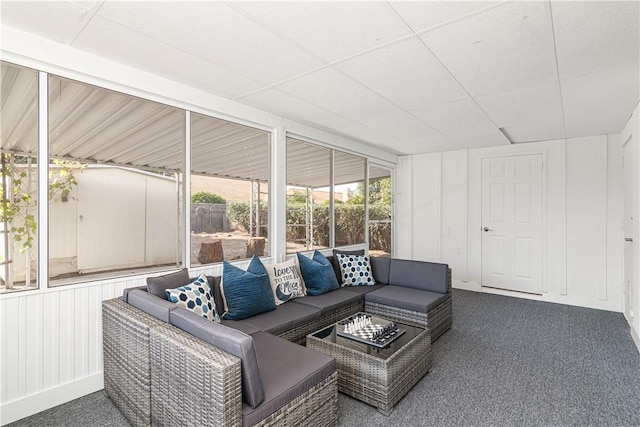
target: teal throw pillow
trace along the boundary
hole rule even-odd
[[[240,320],[265,312],[276,309],[274,296],[266,269],[258,257],[254,255],[246,271],[231,264],[225,261],[223,263],[223,274],[221,286],[222,293],[225,305],[225,312],[222,317],[229,320]]]
[[[299,253],[297,255],[301,272],[307,291],[307,295],[313,296],[320,295],[333,290],[339,289],[339,285],[333,267],[328,259],[320,252],[316,250],[311,259]]]

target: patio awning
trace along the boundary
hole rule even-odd
[[[55,76],[49,76],[49,114],[50,156],[90,163],[122,165],[160,171],[179,171],[183,169],[183,158],[185,127],[183,110],[124,94]],[[224,120],[192,113],[191,140],[192,159],[191,168],[193,173],[238,179],[268,181],[270,157],[266,148],[270,142],[270,133]],[[2,62],[2,87],[1,147],[3,152],[31,155],[37,154],[37,75],[35,71]],[[287,181],[292,185],[316,188],[329,185],[329,150],[318,145],[308,144],[294,144],[288,154],[289,163]],[[335,162],[335,184],[350,183],[363,180],[363,158],[336,151]],[[390,172],[383,168],[371,168],[371,177],[388,176]]]

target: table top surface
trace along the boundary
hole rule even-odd
[[[425,331],[425,329],[406,324],[399,322],[393,322],[406,331],[401,336],[394,341],[390,343],[388,347],[382,349],[348,338],[338,335],[338,325],[343,321],[340,321],[310,335],[313,338],[337,345],[349,350],[366,354],[381,359],[387,359],[404,347],[408,343],[420,334]],[[374,315],[370,315],[373,321],[381,323],[389,322],[389,320]]]

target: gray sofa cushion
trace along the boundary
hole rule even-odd
[[[320,318],[321,312],[319,309],[305,305],[299,304],[295,304],[295,300],[280,305],[274,310],[256,315],[246,319],[243,319],[245,323],[262,331],[268,332],[277,335],[302,324]]]
[[[247,405],[243,405],[243,426],[249,426],[254,425],[332,375],[336,369],[336,360],[321,353],[314,351],[264,332],[253,335],[258,361],[259,369],[262,374],[265,397],[263,403],[256,408],[251,408]]]
[[[315,308],[321,310],[322,314],[327,313],[344,306],[349,305],[355,302],[362,302],[362,295],[359,293],[347,291],[346,288],[342,288],[317,296],[309,296],[298,298],[292,303],[300,304],[304,304]]]
[[[344,290],[362,295],[382,288],[386,286],[387,285],[379,284],[375,284],[377,285],[355,286],[343,287]]]
[[[245,320],[237,320],[239,321],[223,319],[221,321],[222,325],[226,326],[245,333],[251,335],[255,333],[260,331],[259,329],[245,322]]]
[[[330,259],[332,265],[337,278],[340,285],[344,284],[343,283],[341,268],[340,267],[338,254],[357,255],[365,255],[365,249],[355,250],[341,250],[333,249],[333,255]]]
[[[123,290],[123,300],[124,302],[128,302],[128,299],[129,293],[135,290],[142,290],[147,291],[147,286],[145,285],[136,287],[128,288],[127,288]]]
[[[376,283],[383,284],[389,284],[389,276],[390,270],[391,258],[385,257],[371,257],[370,260],[373,276]]]
[[[263,382],[260,373],[255,344],[251,336],[239,331],[205,319],[188,310],[181,308],[177,308],[170,312],[170,323],[179,328],[241,359],[242,385],[243,400],[251,407],[257,407],[264,399]]]
[[[413,288],[392,285],[388,285],[380,289],[365,295],[365,301],[372,302],[395,307],[422,313],[426,313],[435,307],[448,296],[444,294],[421,290]]]
[[[169,323],[169,312],[177,308],[176,304],[149,294],[145,289],[132,289],[127,294],[127,300],[129,304],[165,322]]]
[[[220,287],[221,280],[221,276],[207,276],[210,286],[213,292],[213,295],[217,310],[220,314],[224,313],[224,303],[222,293]]]
[[[390,266],[389,284],[394,285],[420,289],[433,292],[448,293],[448,284],[447,280],[448,274],[448,265],[428,262],[396,259],[391,259]]]
[[[166,290],[180,287],[190,283],[189,274],[187,268],[185,268],[177,272],[155,277],[150,277],[146,279],[147,283],[147,289],[150,294],[166,300],[167,299],[165,293]]]

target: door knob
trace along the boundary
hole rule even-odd
[[[495,231],[485,226],[483,229],[484,232],[493,231]]]

